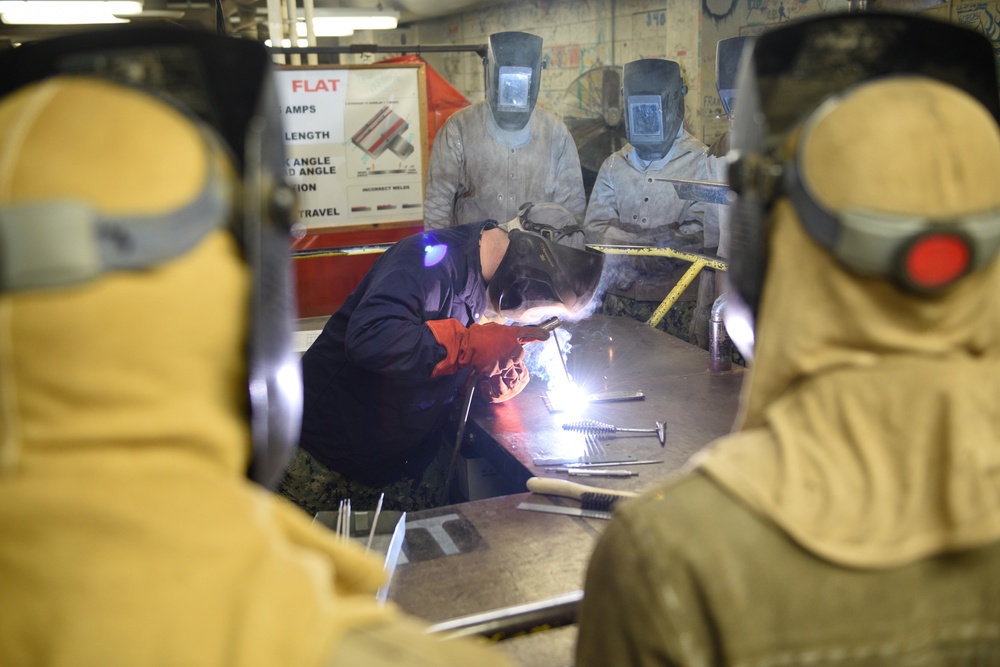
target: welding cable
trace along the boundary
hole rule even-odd
[[[478,371],[473,371],[467,381],[465,389],[465,396],[460,417],[456,431],[456,438],[453,450],[445,480],[445,491],[450,493],[450,486],[459,452],[464,436],[472,401],[479,376]]]

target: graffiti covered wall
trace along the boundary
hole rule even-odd
[[[656,57],[679,61],[688,86],[686,128],[709,145],[727,129],[715,83],[716,46],[719,40],[740,35],[756,35],[780,23],[815,14],[849,11],[851,0],[579,0],[526,0],[486,5],[479,11],[421,22],[374,38],[381,44],[485,44],[489,34],[506,30],[521,30],[542,36],[548,67],[543,75],[539,105],[558,114],[566,100],[573,97],[576,80],[594,68],[619,67],[633,59]],[[1000,67],[1000,0],[951,0],[928,10],[923,14],[979,30],[993,40]],[[472,102],[483,98],[483,73],[481,61],[474,53],[426,54],[427,61]]]

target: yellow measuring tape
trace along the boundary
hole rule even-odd
[[[691,284],[703,268],[707,267],[720,271],[726,271],[728,266],[725,261],[701,255],[664,248],[641,246],[626,246],[587,244],[587,248],[610,254],[671,258],[680,259],[692,264],[646,322],[651,326],[656,327],[687,287]],[[385,243],[292,252],[292,258],[299,259],[370,254],[379,254],[391,247],[392,243]]]
[[[656,309],[647,321],[648,326],[656,327],[684,291],[693,281],[704,267],[708,267],[721,271],[726,271],[728,266],[725,261],[697,254],[678,251],[668,248],[663,248],[640,246],[621,246],[589,244],[586,247],[608,254],[675,258],[690,262],[692,264]]]

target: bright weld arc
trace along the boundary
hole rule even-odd
[[[568,412],[572,414],[578,414],[586,408],[589,401],[587,392],[575,384],[568,370],[557,332],[553,332],[552,336],[555,340],[556,351],[559,357],[561,367],[563,371],[564,382],[550,381],[549,389],[547,395],[554,408],[561,412]],[[549,377],[553,379],[559,374],[550,372]]]

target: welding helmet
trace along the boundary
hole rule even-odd
[[[664,157],[672,147],[683,122],[685,107],[684,98],[688,90],[683,81],[678,63],[660,59],[643,59],[624,64],[623,73],[623,93],[625,109],[625,122],[628,140],[642,160],[652,161]]]
[[[495,121],[502,130],[511,131],[520,130],[526,126],[537,101],[543,64],[542,57],[542,38],[528,33],[520,32],[503,32],[490,35],[486,61],[486,98]]]
[[[91,85],[106,104],[129,103],[154,110],[166,107],[204,139],[205,155],[223,157],[198,159],[212,165],[198,194],[188,203],[163,212],[143,201],[144,187],[134,185],[129,210],[102,211],[102,194],[129,186],[95,182],[86,187],[74,185],[75,195],[41,191],[0,202],[0,290],[9,294],[64,293],[101,281],[140,277],[189,255],[215,232],[231,233],[251,277],[248,330],[245,336],[246,401],[252,446],[247,475],[267,487],[277,482],[297,441],[301,411],[301,389],[297,358],[291,345],[293,289],[288,258],[290,217],[294,199],[283,179],[283,147],[268,52],[259,43],[193,31],[128,26],[35,42],[0,54],[0,99],[31,93],[42,99],[47,82]],[[87,181],[88,162],[103,167],[117,156],[113,128],[79,127],[77,137],[103,136],[108,143],[84,154],[73,179]],[[162,160],[164,155],[139,147],[128,147],[127,156],[142,163]],[[59,146],[42,144],[22,159],[43,159],[46,151],[58,152]],[[61,182],[53,182],[50,190],[67,190]],[[110,88],[121,91],[117,97],[106,92]]]
[[[737,36],[720,40],[717,45],[715,70],[716,86],[723,109],[727,117],[731,117],[733,112],[733,103],[736,93],[736,85],[740,59],[746,45],[753,38],[749,36]]]
[[[488,286],[489,297],[493,309],[505,319],[532,324],[552,316],[567,318],[579,317],[584,313],[597,291],[603,271],[604,254],[577,245],[580,228],[572,214],[558,203],[527,203],[520,207],[517,220],[503,227],[509,230],[509,246]]]
[[[828,173],[823,160],[807,159],[815,153],[809,142],[836,107],[865,87],[890,80],[920,79],[944,83],[984,109],[984,113],[1000,121],[1000,102],[990,41],[975,31],[938,21],[909,15],[864,13],[830,15],[793,22],[757,37],[741,63],[737,99],[740,112],[735,116],[731,137],[729,183],[736,195],[731,223],[732,249],[728,274],[733,315],[727,302],[726,324],[735,343],[740,344],[735,331],[752,331],[767,271],[768,216],[778,199],[788,198],[806,234],[851,273],[888,280],[905,292],[935,298],[993,259],[1000,244],[1000,211],[949,212],[942,216],[911,210],[879,210],[830,204],[817,195],[817,185],[852,174],[842,166],[838,174]],[[948,152],[965,150],[960,144],[975,137],[964,137],[938,149]],[[886,160],[892,160],[895,146],[877,146]],[[927,126],[913,141],[933,137],[936,128]],[[931,169],[927,164],[907,164],[906,169]],[[892,178],[887,176],[883,188],[893,188]],[[878,136],[865,139],[877,145]]]

